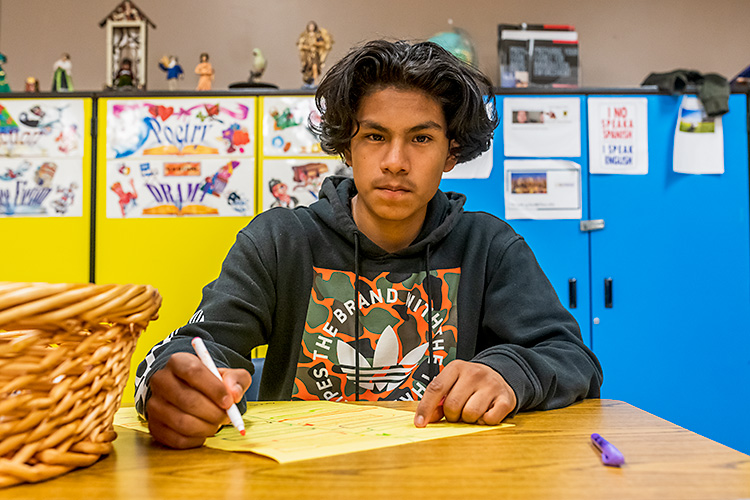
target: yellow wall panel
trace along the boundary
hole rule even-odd
[[[202,287],[218,276],[221,264],[240,230],[249,223],[252,217],[192,217],[126,218],[122,219],[106,218],[106,199],[108,186],[106,180],[106,128],[107,108],[106,99],[100,99],[97,165],[98,178],[97,185],[96,283],[129,283],[150,284],[158,288],[164,300],[158,319],[151,323],[139,341],[132,360],[130,379],[123,395],[123,404],[132,403],[134,374],[137,366],[153,345],[187,322],[193,314],[200,300]]]
[[[74,282],[89,282],[91,162],[91,128],[92,98],[82,98],[84,106],[82,177],[83,186],[79,193],[83,202],[83,214],[79,217],[0,217],[0,280],[7,281]],[[25,99],[31,104],[38,104],[42,99]],[[43,99],[47,103],[55,99]]]

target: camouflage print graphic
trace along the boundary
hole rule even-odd
[[[292,398],[299,400],[318,400],[349,401],[355,399],[355,356],[359,356],[359,400],[420,400],[428,382],[429,332],[427,321],[427,301],[425,273],[403,274],[384,272],[372,279],[360,277],[360,342],[355,348],[355,330],[354,273],[315,268],[315,272]],[[461,269],[431,270],[429,280],[432,297],[433,362],[440,370],[456,357],[458,319],[456,304]]]

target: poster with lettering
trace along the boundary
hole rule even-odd
[[[14,159],[2,158],[0,162],[0,217],[34,217],[81,217],[83,212],[82,191],[82,178],[83,172],[82,159],[58,158],[18,158]]]
[[[107,162],[107,193],[106,218],[145,218],[171,216],[252,216],[254,212],[254,188],[255,166],[253,159],[241,158],[182,158],[165,159],[125,159]]]
[[[0,99],[0,217],[81,217],[83,212],[83,170],[85,115],[83,99]]]
[[[310,121],[315,124],[320,123],[320,115],[316,108],[313,96],[272,96],[262,98],[263,156],[268,157],[278,156],[282,157],[303,156],[328,156],[321,148],[319,140],[313,133],[309,126]]]
[[[353,171],[339,159],[323,158],[307,158],[305,159],[266,159],[263,163],[263,168],[261,190],[262,210],[277,207],[293,208],[297,206],[307,206],[317,201],[323,180],[330,175],[351,176]]]
[[[0,157],[68,158],[83,158],[84,105],[81,99],[25,99],[0,99]]]
[[[211,98],[138,99],[112,99],[107,101],[107,180],[106,217],[111,218],[145,218],[171,216],[250,216],[254,214],[255,192],[254,128],[255,98]]]
[[[606,98],[596,97],[588,97],[588,106],[590,172],[597,174],[617,174],[646,175],[648,171],[648,99],[640,97]]]

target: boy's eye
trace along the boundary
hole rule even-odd
[[[414,138],[414,141],[420,143],[425,143],[430,141],[432,139],[428,136],[424,135],[419,135]]]
[[[372,133],[370,134],[365,135],[366,138],[373,141],[381,141],[383,140],[383,136],[379,134]]]

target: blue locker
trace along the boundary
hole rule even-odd
[[[747,97],[743,94],[732,94],[729,113],[722,117],[725,147],[725,173],[721,175],[686,175],[672,172],[673,143],[680,98],[638,91],[623,95],[599,95],[603,97],[648,97],[649,175],[610,175],[589,173],[586,95],[581,95],[581,158],[566,158],[582,165],[583,219],[603,219],[606,225],[601,231],[581,232],[578,220],[510,220],[512,227],[526,238],[564,305],[569,306],[568,279],[577,279],[577,308],[570,310],[579,322],[584,339],[599,357],[605,371],[601,397],[623,400],[745,453],[750,453],[750,432],[746,431],[750,409],[750,328],[745,320],[750,314],[750,204],[748,170]],[[488,180],[444,180],[440,188],[467,194],[467,209],[486,211],[504,219],[503,174],[504,149],[501,124],[495,134],[493,171]],[[605,282],[611,278],[612,308],[605,307]],[[507,96],[498,96],[499,108]]]
[[[748,187],[747,103],[745,95],[731,95],[730,112],[723,116],[725,151],[725,173],[721,175],[688,175],[672,172],[673,140],[679,105],[679,97],[649,95],[649,175],[590,175],[590,216],[605,219],[605,229],[591,233],[593,348],[606,370],[602,397],[624,400],[675,423],[744,452],[750,454],[750,434],[747,430],[750,412],[750,328],[746,322],[750,308],[750,233]],[[612,308],[604,307],[604,280],[612,278]]]

